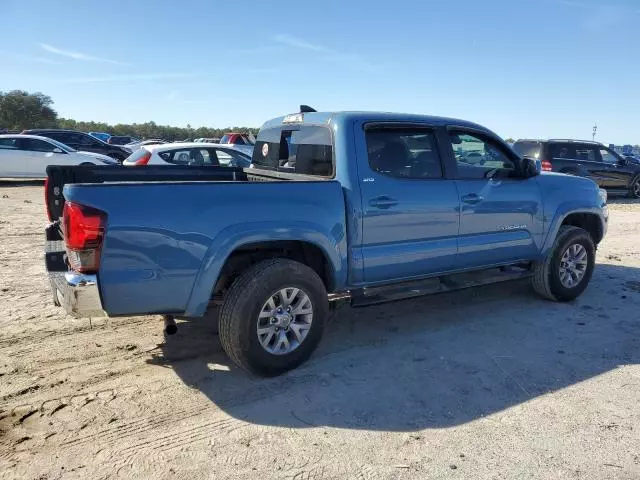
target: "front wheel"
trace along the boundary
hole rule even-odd
[[[551,251],[545,260],[534,265],[534,275],[532,282],[534,290],[543,297],[555,301],[568,301],[573,300],[583,293],[591,278],[595,262],[595,247],[592,237],[582,228],[571,226],[561,226]]]
[[[629,197],[632,198],[636,199],[640,199],[640,175],[637,175],[632,181],[630,185],[629,192]]]
[[[237,365],[255,374],[266,376],[278,375],[298,366],[308,359],[318,345],[323,333],[328,312],[327,292],[318,274],[306,265],[288,259],[276,258],[258,263],[241,274],[233,283],[226,295],[219,316],[219,336],[223,349]]]

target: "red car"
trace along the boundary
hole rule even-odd
[[[220,140],[220,144],[248,145],[254,145],[255,139],[252,134],[236,133],[226,133]]]

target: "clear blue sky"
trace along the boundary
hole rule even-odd
[[[484,124],[504,137],[558,137],[589,138],[595,121],[598,125],[597,139],[606,143],[640,143],[640,0],[568,0],[346,1],[322,0],[217,2],[201,0],[162,1],[78,0],[57,1],[3,0],[0,10],[0,90],[42,91],[52,97],[60,116],[113,123],[154,121],[161,124],[222,127],[231,125],[258,126],[266,119],[296,110],[301,102],[323,110],[378,110],[424,113],[457,117]]]

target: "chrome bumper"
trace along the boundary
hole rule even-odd
[[[68,314],[79,318],[92,317],[106,317],[107,315],[102,308],[97,281],[96,275],[89,275],[72,272],[49,272],[49,277],[54,297],[54,302],[56,305],[63,306]]]

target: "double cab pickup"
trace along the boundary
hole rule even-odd
[[[259,375],[277,375],[306,361],[320,342],[331,308],[341,301],[360,306],[506,280],[529,278],[535,291],[548,300],[569,301],[580,295],[589,283],[595,263],[595,250],[607,230],[606,194],[590,179],[544,172],[536,160],[520,157],[492,131],[468,121],[420,115],[361,112],[319,113],[307,107],[300,112],[265,122],[257,138],[250,168],[172,166],[122,167],[49,167],[46,193],[51,224],[47,228],[46,261],[55,301],[74,316],[125,316],[157,314],[169,317],[202,317],[211,307],[217,310],[220,342],[231,359],[239,366]]]

